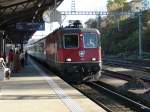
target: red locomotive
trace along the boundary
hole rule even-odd
[[[29,54],[41,60],[46,62],[52,67],[56,69],[60,72],[62,76],[75,81],[98,81],[101,75],[101,46],[100,41],[101,41],[100,37],[100,33],[96,29],[78,28],[73,28],[67,27],[69,28],[60,28],[51,33],[46,37],[28,46],[29,50],[28,51]]]

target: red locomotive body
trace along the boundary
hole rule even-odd
[[[52,67],[56,68],[63,76],[72,80],[85,81],[96,81],[100,78],[101,74],[101,55],[100,36],[99,32],[95,29],[72,28],[60,28],[55,31],[39,41],[32,45],[33,48],[38,48],[34,46],[39,46],[38,42],[39,43],[43,42],[43,49],[41,54],[39,53],[35,53],[36,50],[31,49],[34,51],[34,57],[35,56],[39,58],[41,56],[36,56],[39,55],[45,55],[45,59],[43,56],[42,59],[45,60]]]

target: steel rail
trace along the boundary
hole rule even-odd
[[[140,109],[144,111],[150,111],[150,107],[144,105],[133,100],[128,98],[113,91],[101,86],[101,85],[98,84],[94,82],[91,83],[91,84],[100,88],[101,88],[106,91],[121,98],[126,101],[127,101],[132,104],[136,106]]]

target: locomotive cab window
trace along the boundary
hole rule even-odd
[[[97,48],[98,45],[96,44],[98,44],[97,39],[97,34],[93,33],[85,33],[83,34],[84,40],[84,48]]]
[[[77,48],[78,46],[78,35],[72,34],[73,35],[67,34],[65,34],[64,37],[63,42],[64,48]]]

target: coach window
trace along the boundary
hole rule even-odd
[[[36,51],[39,52],[40,50],[39,45],[36,46]]]
[[[64,37],[63,41],[64,39],[63,43],[65,48],[77,48],[78,46],[78,35],[73,34],[75,35],[71,35],[67,34],[69,35],[64,35]]]
[[[40,44],[39,42],[39,52],[43,52],[44,45],[45,44],[41,42]]]
[[[62,48],[63,46],[63,42],[61,36],[59,36],[58,39],[57,43],[58,47],[58,48]]]
[[[44,43],[41,43],[41,52],[44,52]]]

